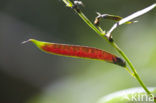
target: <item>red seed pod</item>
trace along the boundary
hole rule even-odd
[[[102,50],[95,48],[85,46],[73,45],[64,44],[54,43],[44,42],[32,39],[27,40],[32,42],[43,51],[49,53],[59,55],[73,57],[85,58],[92,59],[107,61],[108,62],[119,65],[123,67],[125,67],[126,66],[125,61],[124,61],[120,58],[114,55]]]

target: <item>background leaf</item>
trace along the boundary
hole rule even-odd
[[[141,103],[139,102],[144,103],[142,102],[149,103],[154,103],[153,99],[147,96],[147,95],[141,87],[139,88],[133,88],[120,91],[113,93],[103,97],[100,101],[99,99],[99,102],[96,103],[139,103],[137,102]],[[156,96],[156,88],[154,87],[152,88],[147,88],[153,93],[153,97]]]

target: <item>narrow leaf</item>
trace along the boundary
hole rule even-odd
[[[102,15],[104,19],[108,19],[113,20],[118,22],[119,21],[123,19],[124,18],[116,15],[105,14],[103,15]],[[125,22],[125,24],[129,24],[134,23],[132,21],[129,21]]]
[[[111,37],[111,34],[114,30],[115,29],[120,25],[121,25],[131,20],[144,14],[150,11],[156,7],[156,3],[153,4],[146,8],[136,12],[122,19],[118,22],[114,24],[110,30],[108,31],[106,35],[108,38]]]
[[[156,3],[142,10],[136,12],[130,15],[119,21],[119,25],[121,25],[125,23],[126,22],[131,20],[144,14],[150,11],[156,7]]]

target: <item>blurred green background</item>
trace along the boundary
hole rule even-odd
[[[22,46],[21,42],[30,38],[45,41],[61,43],[80,45],[90,46],[106,50],[120,56],[106,41],[101,38],[84,23],[70,8],[66,8],[61,0],[0,0],[0,93],[0,103],[94,103],[103,96],[119,90],[140,86],[137,81],[132,78],[124,69],[118,66],[100,61],[77,59],[58,56],[47,54],[40,51],[33,45],[29,43]],[[134,24],[121,26],[113,32],[114,39],[117,43],[124,51],[133,63],[141,77],[147,86],[151,87],[155,87],[156,83],[156,17],[156,8],[150,12],[136,19],[140,22]],[[155,2],[155,0],[86,0],[82,0],[85,6],[82,10],[92,22],[93,22],[97,12],[118,15],[125,17],[132,13],[148,6]],[[103,27],[106,31],[112,26],[114,22],[107,20],[102,20]]]

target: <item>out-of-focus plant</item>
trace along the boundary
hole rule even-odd
[[[119,65],[125,68],[130,74],[133,77],[139,82],[142,88],[142,91],[138,93],[139,89],[138,88],[129,90],[134,92],[129,92],[125,91],[127,98],[132,97],[132,96],[134,93],[137,97],[142,94],[145,94],[146,93],[149,98],[154,102],[154,95],[151,93],[155,93],[155,88],[150,89],[146,87],[142,80],[140,78],[134,67],[131,62],[125,54],[119,47],[115,42],[113,38],[112,33],[117,27],[123,24],[131,24],[137,22],[135,21],[131,21],[131,20],[148,12],[154,8],[156,7],[156,3],[155,3],[150,6],[146,8],[136,12],[124,18],[123,18],[119,16],[107,14],[101,14],[98,12],[97,11],[98,16],[96,17],[95,18],[94,24],[87,18],[81,10],[81,7],[79,6],[83,6],[83,5],[82,1],[76,0],[73,2],[72,2],[69,0],[62,0],[66,5],[68,7],[74,10],[82,19],[88,26],[92,28],[95,32],[109,43],[124,59],[124,60],[112,54],[100,49],[90,47],[73,45],[63,44],[54,43],[44,42],[33,39],[29,39],[28,41],[24,41],[23,43],[30,41],[32,42],[43,51],[45,52],[54,54],[59,55],[73,57],[87,58],[90,59],[102,60],[115,64]],[[113,98],[109,99],[108,100],[109,97],[107,96],[99,102],[102,103],[115,103],[123,101],[127,103],[129,102],[129,99],[123,99],[123,95],[118,95],[122,92],[118,93],[117,92],[117,96],[112,95]],[[116,22],[108,32],[105,32],[100,26],[100,19],[108,19],[116,21]]]

